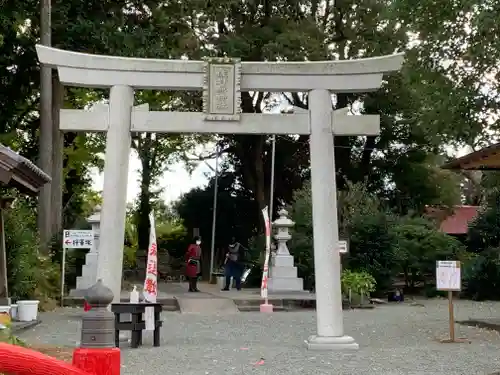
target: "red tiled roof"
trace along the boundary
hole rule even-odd
[[[452,208],[453,213],[447,214],[445,210],[433,208],[428,208],[428,213],[435,218],[439,218],[440,215],[442,220],[439,226],[441,231],[448,234],[466,234],[468,230],[468,226],[471,221],[475,219],[478,213],[479,207],[477,206],[456,206]],[[439,214],[443,212],[446,216],[444,218]]]

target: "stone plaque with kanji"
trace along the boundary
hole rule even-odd
[[[240,107],[241,97],[240,89],[241,73],[241,64],[239,59],[223,58],[214,58],[205,61],[205,74],[203,98],[203,109],[205,116],[205,120],[218,121],[239,121],[241,111]]]

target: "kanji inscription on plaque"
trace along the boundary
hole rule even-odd
[[[205,120],[218,121],[239,121],[241,112],[240,107],[241,96],[240,91],[241,65],[239,59],[223,58],[208,59],[205,63],[205,76],[203,98],[203,110],[205,114]]]

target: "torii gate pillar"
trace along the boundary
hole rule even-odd
[[[340,255],[337,250],[339,240],[337,210],[337,194],[334,152],[334,144],[331,124],[333,111],[330,92],[326,90],[312,90],[309,94],[310,128],[311,128],[310,143],[311,180],[314,250],[316,304],[317,314],[317,335],[311,336],[306,343],[310,349],[326,349],[331,348],[358,349],[358,345],[352,337],[344,335],[343,324]]]
[[[118,85],[111,87],[109,103],[109,126],[106,136],[105,165],[104,163],[103,205],[101,216],[100,247],[97,271],[97,278],[102,280],[103,284],[107,286],[113,291],[114,297],[113,303],[120,302],[123,264],[123,256],[127,195],[128,174],[131,142],[131,131],[132,110],[134,99],[134,92],[131,86]],[[113,251],[109,249],[116,249],[119,251]]]

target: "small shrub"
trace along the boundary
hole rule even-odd
[[[342,290],[345,295],[351,300],[353,294],[361,297],[361,302],[363,302],[364,297],[370,295],[370,293],[374,292],[376,288],[376,281],[369,273],[365,272],[355,272],[348,270],[344,270],[342,273],[341,280]]]
[[[472,261],[463,267],[463,275],[462,277],[464,286],[462,294],[466,297],[476,300],[500,300],[500,261],[498,258],[498,251],[495,249],[486,254],[475,257]]]
[[[40,299],[40,309],[53,305],[54,299],[58,298],[60,287],[60,265],[52,262],[50,257],[39,255],[39,239],[37,233],[35,214],[26,201],[22,198],[17,198],[13,205],[5,214],[5,225],[9,290],[11,296],[15,299]]]

